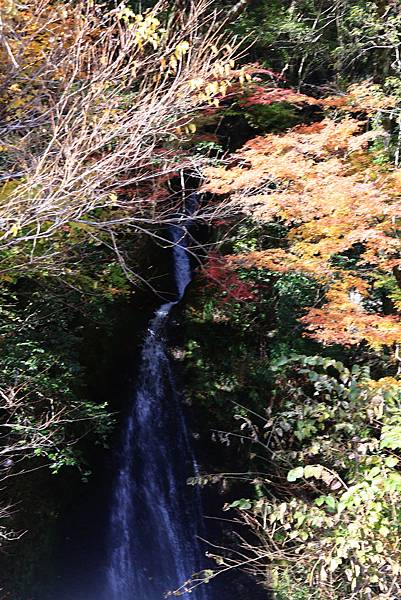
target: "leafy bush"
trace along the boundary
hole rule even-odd
[[[401,479],[400,466],[401,434],[401,383],[391,376],[372,380],[368,367],[354,365],[350,370],[337,360],[315,356],[293,356],[282,358],[271,365],[274,381],[274,407],[258,420],[249,413],[243,418],[245,436],[249,441],[248,428],[255,442],[249,447],[253,457],[262,454],[274,461],[274,476],[268,474],[267,494],[253,501],[252,506],[238,505],[239,509],[245,512],[244,520],[255,532],[259,545],[243,547],[257,564],[254,571],[257,576],[266,568],[270,569],[281,582],[287,578],[294,590],[302,590],[309,586],[309,598],[395,598],[400,592]]]

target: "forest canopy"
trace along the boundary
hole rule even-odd
[[[30,531],[46,527],[43,514],[36,524],[27,516],[27,498],[32,494],[47,500],[52,485],[46,478],[33,482],[30,473],[50,472],[62,479],[70,467],[78,470],[83,481],[90,475],[93,448],[109,445],[122,409],[101,396],[93,382],[102,368],[92,356],[104,350],[128,310],[138,313],[139,331],[145,331],[149,307],[171,298],[164,251],[171,246],[165,227],[186,227],[186,199],[196,190],[200,200],[192,215],[199,237],[189,249],[197,266],[184,311],[185,349],[175,353],[183,363],[186,402],[191,420],[199,426],[204,463],[191,485],[220,486],[225,519],[218,550],[208,554],[217,564],[184,583],[193,589],[228,571],[243,570],[279,600],[394,600],[400,596],[401,450],[401,266],[400,241],[401,131],[401,3],[362,0],[246,0],[126,2],[0,0],[0,481],[0,547],[24,549],[26,559],[36,564],[29,545]],[[22,566],[11,567],[5,558],[0,592],[16,600],[29,600],[36,592],[34,571],[16,586]]]

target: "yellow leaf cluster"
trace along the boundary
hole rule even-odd
[[[219,106],[221,99],[226,97],[231,91],[233,87],[241,81],[245,81],[245,77],[244,70],[235,70],[235,61],[230,57],[233,50],[228,44],[220,49],[213,45],[210,50],[213,61],[213,67],[211,77],[205,79],[199,78],[194,78],[189,81],[190,90],[194,93],[193,98],[194,104],[202,103],[216,106]]]
[[[5,121],[23,119],[35,106],[35,111],[40,112],[42,103],[40,84],[38,74],[42,70],[48,68],[51,54],[62,47],[66,47],[73,43],[73,25],[74,15],[70,8],[70,12],[60,5],[47,2],[27,5],[11,0],[0,4],[0,17],[2,25],[2,44],[0,44],[0,74],[1,94],[0,99],[4,105],[6,114]],[[58,72],[54,64],[52,77],[56,82],[66,75]]]
[[[128,7],[123,4],[121,7],[117,17],[128,24],[128,28],[134,30],[135,39],[138,46],[141,50],[145,45],[150,44],[155,50],[159,46],[162,34],[164,33],[164,29],[162,29],[160,21],[150,12],[137,14]]]

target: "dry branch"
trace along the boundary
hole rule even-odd
[[[104,13],[99,6],[83,2],[77,6],[67,3],[61,14],[55,13],[50,0],[43,0],[38,4],[31,2],[25,10],[30,18],[18,18],[22,9],[16,3],[12,19],[2,14],[3,27],[1,33],[6,64],[2,69],[0,85],[5,98],[10,90],[28,89],[29,93],[20,99],[24,105],[11,116],[6,109],[0,127],[8,165],[2,180],[11,180],[12,191],[5,195],[0,207],[0,248],[49,237],[70,222],[90,223],[91,227],[107,230],[126,225],[147,231],[168,221],[182,209],[167,196],[156,202],[148,201],[149,183],[168,179],[181,170],[198,171],[202,160],[187,157],[178,151],[186,125],[212,98],[206,86],[230,77],[230,62],[235,51],[222,40],[221,27],[215,28],[219,15],[210,11],[209,2],[202,0],[191,2],[178,28],[162,29],[161,17],[168,4],[161,0],[153,10],[138,18],[122,7]],[[29,69],[24,61],[39,37],[45,48],[39,57]],[[210,210],[197,216],[209,218]]]

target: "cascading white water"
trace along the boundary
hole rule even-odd
[[[200,519],[199,496],[185,482],[196,470],[172,370],[166,347],[165,331],[172,309],[182,298],[191,279],[191,266],[187,247],[186,224],[171,226],[169,232],[173,244],[174,274],[177,291],[177,300],[161,305],[150,324],[142,349],[139,380],[132,408],[125,425],[121,447],[120,468],[115,484],[111,512],[111,552],[108,570],[108,599],[113,600],[161,600],[167,591],[176,589],[200,568],[197,538]],[[206,596],[203,586],[190,595],[193,600],[204,600]]]

